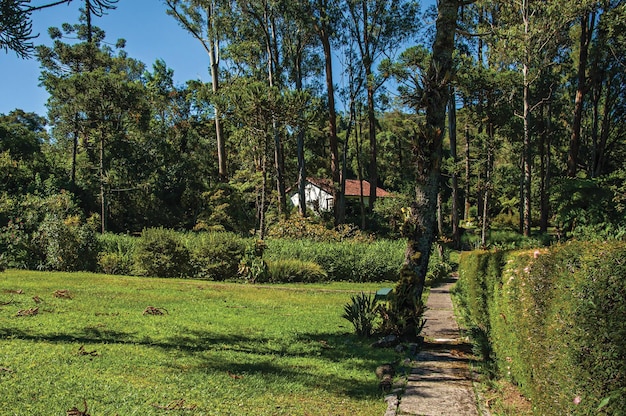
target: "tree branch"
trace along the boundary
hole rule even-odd
[[[74,0],[60,0],[52,3],[47,4],[39,6],[35,6],[25,9],[25,12],[28,13],[59,5],[65,3],[69,4]]]

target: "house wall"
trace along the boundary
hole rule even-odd
[[[307,207],[315,211],[328,212],[333,210],[333,200],[332,195],[314,185],[308,183],[305,187],[305,198],[307,202]],[[295,207],[299,207],[299,198],[298,193],[294,193],[290,198]]]

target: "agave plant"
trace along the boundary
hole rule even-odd
[[[374,329],[375,321],[378,315],[377,301],[374,295],[362,292],[351,297],[351,302],[344,305],[344,314],[341,316],[352,323],[355,329],[356,334],[360,336],[368,337],[372,335]]]

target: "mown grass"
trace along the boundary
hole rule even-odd
[[[343,306],[356,291],[376,291],[381,284],[334,284],[262,286],[173,279],[159,279],[79,273],[49,273],[11,270],[0,274],[0,413],[15,415],[60,415],[75,407],[83,411],[85,402],[91,415],[153,415],[176,414],[213,415],[372,415],[384,413],[385,405],[374,374],[377,365],[397,359],[392,351],[369,348],[370,340],[362,340],[353,335],[349,322],[341,318]],[[162,309],[164,315],[150,315],[142,313],[149,306]],[[19,311],[39,307],[36,316],[18,316]],[[52,293],[58,290],[68,290],[72,298],[56,298]],[[37,296],[43,300],[37,304],[32,298]]]

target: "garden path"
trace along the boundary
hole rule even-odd
[[[471,348],[461,336],[454,314],[449,290],[456,283],[457,277],[451,277],[441,284],[431,289],[427,303],[427,309],[424,316],[427,321],[422,333],[425,339],[424,345],[411,363],[412,368],[405,387],[398,400],[391,400],[385,416],[407,416],[411,415],[430,416],[472,416],[487,415],[486,411],[478,408],[469,366]]]

